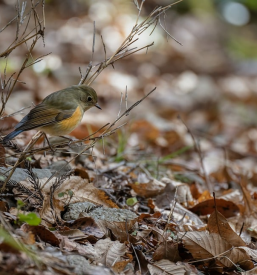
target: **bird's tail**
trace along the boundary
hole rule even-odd
[[[3,143],[7,143],[22,132],[22,130],[14,130],[14,131],[10,133],[3,138]]]

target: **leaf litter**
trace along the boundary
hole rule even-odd
[[[251,108],[241,106],[242,102],[254,101],[254,93],[248,93],[246,98],[238,98],[232,81],[240,81],[240,76],[234,77],[227,75],[214,81],[201,75],[200,64],[188,55],[189,62],[195,72],[178,73],[176,81],[166,73],[149,77],[141,67],[142,74],[151,83],[158,82],[161,93],[139,105],[140,114],[128,120],[124,126],[94,136],[101,126],[96,124],[83,123],[71,135],[81,140],[68,143],[58,138],[49,139],[56,151],[52,152],[39,140],[27,155],[23,148],[32,138],[31,133],[25,133],[19,138],[4,145],[0,144],[0,179],[2,186],[8,177],[10,167],[16,164],[23,153],[24,159],[7,182],[6,191],[1,194],[0,209],[0,273],[7,274],[172,274],[256,274],[257,252],[256,248],[257,232],[256,214],[257,200],[255,160],[256,156],[256,130],[253,126]],[[19,121],[1,110],[1,130],[4,134]],[[115,60],[106,60],[87,78],[81,73],[81,83],[91,84],[109,61],[112,66]],[[183,83],[193,77],[199,88],[194,93]],[[183,59],[181,52],[174,52],[172,59],[168,51],[163,53],[166,60]],[[172,87],[183,92],[180,97],[175,93],[167,93],[163,99],[162,92]],[[112,72],[106,71],[105,80],[108,85],[114,85]],[[106,90],[106,83],[98,82],[101,99],[101,90]],[[132,39],[128,39],[120,50],[126,51]],[[134,30],[141,31],[148,26],[139,24]],[[147,91],[142,87],[137,87],[143,98]],[[246,112],[248,121],[242,122],[241,112]],[[133,68],[141,66],[133,56]],[[46,86],[59,86],[48,79]],[[140,13],[143,4],[134,1]],[[241,81],[250,85],[250,79],[242,77]],[[118,51],[113,57],[120,58],[124,53]],[[131,112],[126,103],[125,118]],[[152,19],[160,22],[160,14]],[[121,59],[121,66],[130,67]],[[122,100],[119,107],[119,120],[122,107]],[[11,54],[13,47],[2,56]],[[130,106],[138,106],[142,99]],[[106,109],[113,106],[105,102]],[[41,29],[43,22],[37,21]],[[156,10],[163,13],[161,6]],[[89,64],[88,73],[93,69]],[[144,78],[139,75],[140,83]]]

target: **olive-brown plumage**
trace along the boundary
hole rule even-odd
[[[75,85],[68,88],[54,92],[45,98],[40,104],[35,107],[15,126],[15,130],[6,136],[3,141],[6,142],[12,139],[24,131],[35,129],[37,129],[51,135],[58,136],[69,134],[80,122],[83,116],[84,112],[94,106],[101,109],[97,103],[97,95],[94,89],[85,85]]]

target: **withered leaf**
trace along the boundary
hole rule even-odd
[[[56,235],[52,232],[42,225],[35,226],[31,226],[27,224],[25,224],[20,228],[25,232],[32,232],[34,235],[40,237],[38,238],[44,242],[49,243],[54,246],[59,246],[60,242],[60,239],[56,237]]]
[[[172,241],[168,241],[160,244],[155,251],[153,255],[153,259],[154,261],[158,261],[163,259],[167,259],[173,262],[176,262],[181,260],[178,249],[178,244],[174,244]]]
[[[239,264],[250,260],[250,256],[244,251],[236,248],[234,248],[217,234],[213,233],[214,234],[209,234],[205,232],[199,232],[195,231],[193,232],[189,232],[185,235],[179,232],[179,236],[182,237],[182,241],[186,249],[188,249],[195,259],[210,259],[216,257],[217,260],[227,267],[231,267],[235,264]]]
[[[227,201],[223,199],[216,199],[216,203],[217,209],[221,214],[227,218],[232,217],[238,214],[239,212],[239,207],[234,203],[230,201]],[[189,209],[191,211],[199,215],[206,215],[211,214],[215,209],[214,199],[209,199],[199,203],[193,207]]]
[[[240,246],[245,246],[245,242],[241,239],[241,237],[236,234],[232,229],[224,216],[219,212],[214,211],[211,215],[208,220],[208,228],[210,233],[215,233],[220,234],[220,236],[233,246],[237,247]]]
[[[165,274],[176,275],[185,275],[186,273],[186,268],[182,265],[178,265],[168,260],[164,259],[152,264],[148,264],[148,268],[150,272],[151,275],[156,275],[160,274],[167,275]]]
[[[84,217],[78,219],[69,225],[70,228],[73,229],[79,229],[85,234],[94,236],[98,238],[102,238],[105,234],[98,225],[93,218],[89,217]]]

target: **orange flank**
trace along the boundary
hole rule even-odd
[[[68,118],[56,123],[55,125],[45,126],[40,129],[48,134],[56,136],[56,135],[61,136],[59,135],[64,135],[69,134],[72,130],[76,128],[80,122],[83,116],[83,110],[78,106],[72,116]]]
[[[78,106],[75,111],[72,115],[72,116],[58,123],[60,125],[60,129],[63,130],[67,130],[71,132],[80,122],[82,118],[83,114],[83,113],[80,107]]]

